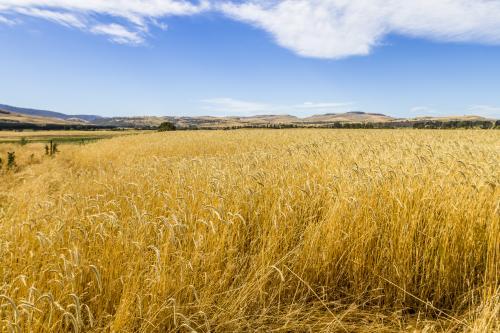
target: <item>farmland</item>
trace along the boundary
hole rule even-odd
[[[272,130],[257,129],[228,131],[183,131],[119,136],[86,144],[65,144],[55,156],[43,155],[44,143],[38,142],[0,144],[0,156],[4,161],[0,177],[0,332],[234,332],[238,331],[279,332],[491,332],[499,330],[500,300],[500,132],[493,130],[360,130],[306,129]],[[5,154],[15,149],[17,165],[7,170]]]
[[[89,141],[93,141],[106,138],[110,138],[116,136],[139,134],[145,131],[131,130],[121,130],[111,131],[107,130],[89,131],[79,131],[75,130],[61,131],[50,131],[0,131],[0,144],[5,143],[19,143],[22,138],[25,138],[28,142],[35,143],[54,141],[65,143],[66,142],[80,143]]]

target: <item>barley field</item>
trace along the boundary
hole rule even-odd
[[[44,156],[41,143],[0,148],[4,164],[0,174],[0,332],[475,332],[500,332],[500,131],[488,130],[427,131],[423,130],[335,130],[299,129],[171,132],[118,137],[85,145],[63,145],[55,156]],[[16,167],[6,169],[4,152],[14,148],[19,159]]]

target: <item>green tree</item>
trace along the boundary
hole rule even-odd
[[[164,122],[159,125],[158,130],[159,132],[170,131],[174,131],[176,130],[176,126],[173,123],[169,122]]]

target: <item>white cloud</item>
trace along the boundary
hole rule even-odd
[[[166,30],[166,25],[159,20],[169,16],[192,15],[208,10],[210,6],[208,0],[191,1],[183,0],[0,0],[0,14],[31,16],[48,20],[67,26],[73,27],[98,34],[107,35],[113,41],[118,43],[137,44],[143,42],[150,26],[155,26]],[[7,19],[0,15],[0,23],[8,23]],[[99,19],[106,15],[106,23]]]
[[[496,107],[487,105],[473,105],[466,108],[449,109],[437,110],[431,107],[423,106],[417,106],[410,109],[409,116],[412,117],[418,117],[429,116],[434,117],[447,116],[472,115],[485,117],[490,118],[500,119],[500,107]]]
[[[114,42],[121,44],[141,44],[144,40],[142,36],[137,32],[127,30],[124,26],[114,23],[110,24],[104,25],[97,25],[91,28],[91,32],[95,34],[99,34],[106,35]]]
[[[66,12],[61,12],[53,10],[47,10],[35,8],[18,8],[16,11],[17,13],[29,16],[43,18],[65,26],[78,28],[82,29],[86,27],[84,20],[80,18],[75,14],[70,13]]]
[[[212,99],[207,99],[202,101],[204,105],[203,109],[210,111],[213,111],[227,115],[252,115],[268,111],[275,108],[273,105],[254,102],[245,101],[228,98],[214,98]]]
[[[15,25],[17,22],[14,20],[12,20],[6,17],[0,15],[0,24],[3,24],[11,26]]]
[[[232,18],[250,23],[269,32],[279,44],[303,56],[336,59],[356,55],[367,55],[390,33],[449,42],[470,42],[492,44],[500,44],[500,0],[280,0],[252,0],[241,2],[225,2],[218,8]]]
[[[349,107],[353,106],[353,103],[320,103],[310,102],[306,102],[302,104],[293,105],[292,108],[296,109],[315,110],[324,110],[342,108]]]
[[[491,118],[500,119],[500,107],[496,107],[487,105],[474,105],[469,107],[468,112],[475,115],[478,115]]]
[[[161,20],[169,16],[193,15],[210,10],[221,12],[234,19],[252,24],[269,32],[278,44],[291,50],[302,56],[335,59],[358,55],[366,55],[383,42],[388,34],[397,34],[446,42],[468,42],[488,44],[500,44],[500,0],[0,0],[0,13],[8,16],[0,18],[0,23],[10,22],[11,15],[25,15],[39,17],[65,25],[88,31],[99,29],[103,25],[118,24],[131,33],[136,33],[143,40],[147,36],[149,27],[155,26],[165,29],[166,25]],[[136,38],[126,39],[135,44]]]
[[[432,108],[425,106],[416,106],[410,109],[410,116],[434,116],[438,115],[438,111],[433,108]]]
[[[238,116],[267,115],[287,114],[303,116],[319,113],[338,112],[348,111],[349,107],[353,106],[353,103],[322,103],[308,102],[300,104],[288,105],[273,104],[239,100],[231,98],[214,98],[212,99],[207,99],[202,101],[204,110],[208,111],[212,115],[229,116],[227,115]]]
[[[207,0],[202,0],[196,3],[184,0],[87,0],[0,0],[0,10],[6,10],[10,9],[15,11],[19,8],[30,8],[53,9],[64,10],[69,12],[92,13],[105,14],[134,20],[142,18],[155,17],[157,18],[172,15],[189,15],[198,13],[208,8],[209,4]]]

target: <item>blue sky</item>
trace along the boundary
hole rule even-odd
[[[158,115],[219,115],[292,114],[300,116],[330,112],[361,111],[382,113],[398,117],[476,114],[500,119],[500,1],[460,0],[465,7],[450,5],[448,0],[398,2],[406,4],[383,9],[366,6],[378,1],[353,0],[348,6],[343,0],[311,0],[212,2],[193,2],[170,0],[155,0],[147,8],[136,0],[129,0],[130,8],[122,8],[119,0],[109,0],[106,9],[99,0],[0,0],[0,103],[52,110],[72,114],[98,114],[107,116]],[[360,7],[350,8],[352,2]]]

